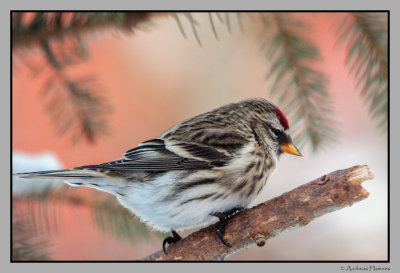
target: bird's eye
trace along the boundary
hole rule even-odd
[[[282,133],[282,131],[278,129],[272,128],[271,129],[271,130],[275,136],[279,137]]]

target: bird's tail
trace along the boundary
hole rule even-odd
[[[80,186],[93,188],[110,193],[114,195],[122,190],[126,185],[123,181],[119,180],[113,180],[106,177],[101,173],[95,171],[82,169],[66,169],[62,170],[56,170],[44,171],[21,173],[17,173],[12,175],[22,178],[30,179],[41,178],[50,179],[62,182],[74,187],[80,187]]]
[[[31,178],[49,178],[70,179],[87,179],[92,178],[99,177],[99,175],[92,171],[88,170],[66,169],[62,170],[58,170],[42,171],[32,172],[22,173],[18,173],[14,174],[15,176],[28,179]]]

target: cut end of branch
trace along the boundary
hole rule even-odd
[[[363,166],[354,166],[349,172],[347,178],[350,183],[357,183],[359,184],[367,180],[370,180],[374,178],[374,176],[371,169],[366,165],[361,165]]]

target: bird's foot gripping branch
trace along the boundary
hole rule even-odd
[[[314,219],[325,214],[351,205],[368,197],[369,193],[362,187],[361,183],[374,177],[368,166],[364,165],[332,172],[259,205],[241,212],[229,219],[226,226],[224,238],[233,247],[227,247],[220,242],[215,231],[218,224],[211,225],[192,234],[170,246],[166,255],[161,251],[144,258],[148,260],[221,260],[230,255],[253,244],[263,246],[266,240],[288,229],[305,225]]]

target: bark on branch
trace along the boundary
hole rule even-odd
[[[158,261],[169,260],[221,260],[234,253],[253,244],[263,246],[266,240],[290,228],[304,226],[314,219],[325,214],[351,205],[368,197],[369,193],[362,187],[361,183],[366,180],[373,179],[373,174],[367,165],[362,166],[356,166],[343,170],[339,170],[325,175],[271,200],[237,214],[228,221],[223,238],[233,246],[229,248],[224,246],[217,237],[216,231],[217,225],[213,224],[196,232],[177,242],[169,247],[166,256],[161,250],[145,258],[145,260],[154,260]]]

